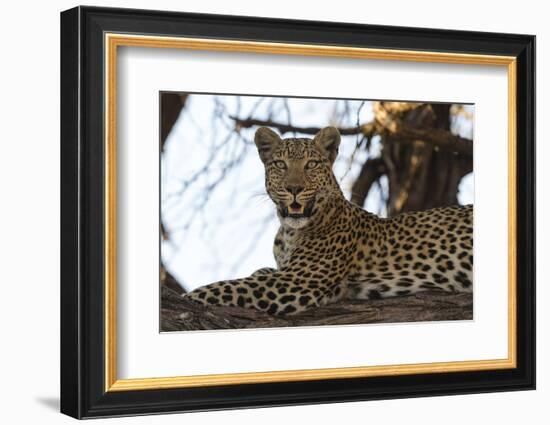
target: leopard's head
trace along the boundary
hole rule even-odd
[[[261,127],[256,131],[255,142],[261,159],[265,167],[265,179],[267,193],[276,205],[279,218],[283,225],[295,229],[303,228],[321,216],[334,198],[342,196],[340,189],[332,171],[332,166],[337,155],[340,142],[340,135],[336,127],[325,127],[318,132],[313,139],[303,138],[289,138],[283,139],[273,131],[266,127]]]

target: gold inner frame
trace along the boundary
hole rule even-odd
[[[119,391],[226,385],[364,377],[491,370],[515,368],[517,363],[516,352],[516,258],[517,251],[516,236],[516,58],[512,56],[501,56],[349,47],[261,42],[134,35],[105,33],[105,141],[105,300],[105,391]],[[507,68],[508,76],[508,304],[508,355],[506,359],[462,361],[317,369],[164,377],[118,379],[116,371],[117,354],[116,321],[116,198],[116,148],[117,50],[119,46],[180,49],[330,57],[400,61],[502,66]]]

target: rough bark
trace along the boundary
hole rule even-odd
[[[359,324],[454,320],[471,320],[473,316],[473,298],[471,294],[449,294],[438,292],[424,292],[412,296],[366,301],[343,301],[296,315],[287,317],[279,317],[255,310],[235,307],[205,307],[186,300],[179,294],[164,286],[161,293],[161,331],[176,331],[280,327]]]

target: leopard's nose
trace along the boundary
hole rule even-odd
[[[293,186],[287,186],[285,189],[293,195],[296,196],[304,190],[304,187],[300,186],[296,186],[292,185]]]

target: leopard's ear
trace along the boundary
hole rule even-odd
[[[256,132],[254,140],[258,150],[261,160],[265,163],[270,159],[275,148],[281,141],[280,136],[270,129],[266,127],[259,127]]]
[[[338,150],[341,139],[340,133],[336,127],[330,126],[322,129],[316,134],[313,140],[315,144],[319,147],[322,152],[327,156],[331,163],[335,163],[334,162],[338,153]]]

